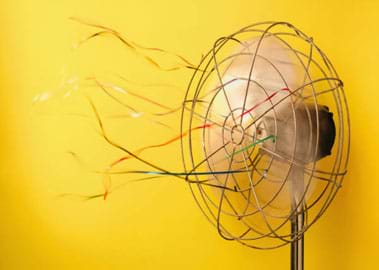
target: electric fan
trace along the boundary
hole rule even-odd
[[[181,132],[188,135],[181,137],[182,158],[187,177],[195,177],[196,181],[189,181],[190,189],[201,210],[223,238],[237,241],[252,248],[271,249],[291,244],[291,269],[304,269],[304,233],[325,211],[341,186],[346,171],[349,153],[349,116],[342,83],[330,61],[309,36],[287,22],[265,22],[251,25],[231,35],[218,39],[211,50],[202,58],[191,79],[183,102],[181,120]],[[201,132],[195,131],[196,127],[202,127]]]

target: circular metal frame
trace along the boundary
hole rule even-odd
[[[218,39],[211,50],[202,58],[189,83],[183,103],[180,128],[182,134],[188,132],[188,136],[182,136],[181,141],[182,160],[185,172],[197,181],[190,181],[189,185],[196,202],[209,221],[215,226],[222,237],[229,240],[235,240],[246,246],[261,249],[270,249],[279,247],[298,240],[309,227],[316,222],[327,209],[340,187],[347,169],[350,144],[350,120],[343,85],[330,61],[309,36],[287,22],[264,22],[248,26],[228,36]],[[248,149],[241,149],[247,145],[258,141],[267,128],[262,120],[269,114],[273,119],[275,137],[280,126],[277,108],[281,103],[290,101],[295,138],[302,126],[296,121],[297,107],[303,103],[312,104],[311,108],[318,112],[321,105],[327,105],[333,111],[336,128],[336,136],[332,155],[327,157],[327,166],[321,160],[305,164],[298,161],[295,155],[298,146],[294,146],[289,156],[282,155],[276,148],[276,141],[272,149],[262,153],[262,145],[256,144]],[[271,60],[259,54],[260,46],[268,36],[275,39],[292,54],[302,68],[305,75],[303,84],[295,89],[290,89],[284,98],[276,102],[269,99],[271,89],[267,89],[252,77],[257,57],[268,62],[281,78],[284,85],[288,85],[285,77]],[[294,167],[303,169],[305,181],[304,192],[293,206],[276,211],[274,205],[288,188],[291,171]],[[236,118],[236,112],[243,113],[248,110],[246,103],[247,97],[256,93],[249,92],[249,86],[254,84],[265,96],[270,107],[258,116],[248,114],[251,119],[250,123],[245,125]],[[248,76],[236,77],[229,81],[224,81],[221,70],[243,54],[252,59]],[[217,183],[217,187],[205,186],[201,174],[193,174],[205,166],[210,173],[216,169],[212,156],[220,151],[224,151],[229,165],[225,174],[213,173],[208,180]],[[231,107],[225,87],[237,81],[246,84],[246,89],[242,107],[236,108]],[[200,134],[193,129],[197,122],[219,129],[223,144],[214,151],[210,151],[209,145],[214,141],[209,130],[204,128]],[[256,38],[257,43],[255,52],[243,50],[239,53],[228,54],[222,58],[223,54],[227,53],[226,47],[234,44],[243,47],[250,38]],[[309,129],[316,128],[316,138],[312,138],[308,144],[309,149],[318,149],[320,141],[319,134],[319,113],[315,114],[314,124],[311,119],[309,110],[305,109],[309,119]],[[215,99],[224,96],[229,109],[229,115],[217,115],[213,110]],[[268,175],[277,167],[278,160],[288,164],[288,172],[278,180]],[[260,197],[261,189],[268,183],[275,183],[277,188],[265,202]],[[291,222],[300,215],[304,215],[304,224],[298,232],[290,231]],[[243,175],[249,180],[247,186],[241,186],[239,179]],[[216,78],[218,86],[212,89],[207,86]],[[235,205],[236,200],[244,201],[245,205],[239,209]],[[241,132],[241,136],[234,136],[233,132]],[[313,186],[318,186],[317,190],[312,192]]]

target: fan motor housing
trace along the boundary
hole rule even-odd
[[[300,163],[308,163],[316,161],[326,156],[330,155],[332,150],[335,139],[336,130],[332,112],[330,112],[328,107],[323,105],[318,105],[307,103],[290,104],[280,111],[276,117],[268,116],[264,118],[263,122],[269,134],[276,134],[276,138],[275,142],[267,141],[263,146],[289,160],[294,160]]]

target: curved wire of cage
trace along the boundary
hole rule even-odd
[[[180,128],[182,133],[188,130],[187,136],[182,136],[181,141],[182,160],[185,172],[198,180],[188,184],[196,202],[209,221],[215,226],[222,237],[228,240],[235,240],[246,246],[261,249],[270,249],[280,247],[299,239],[308,228],[318,220],[328,207],[342,184],[343,178],[346,173],[349,154],[349,128],[350,124],[347,105],[342,83],[330,61],[312,39],[294,26],[286,22],[264,22],[248,26],[228,36],[219,38],[200,62],[189,83],[183,103]],[[296,160],[296,137],[301,128],[297,119],[298,107],[311,103],[310,107],[305,106],[305,113],[308,117],[308,126],[315,129],[316,138],[312,138],[308,143],[307,149],[318,149],[320,140],[319,136],[320,126],[319,112],[322,105],[318,100],[328,101],[336,117],[336,136],[332,154],[327,159],[328,167],[315,160],[307,165]],[[270,58],[258,53],[266,38],[273,38],[282,44],[294,57],[304,73],[304,79],[301,85],[292,90],[286,77]],[[277,108],[285,102],[290,104],[289,116],[292,120],[295,144],[288,156],[284,156],[277,150],[278,140],[277,136],[282,125]],[[302,168],[307,181],[304,190],[295,206],[278,209],[274,204],[282,201],[283,193],[287,197],[291,168]],[[274,92],[253,77],[255,64],[258,58],[266,62],[281,79],[285,87]],[[251,57],[250,68],[247,76],[236,76],[225,82],[222,74],[241,56]],[[225,174],[215,173],[207,177],[209,182],[217,183],[218,187],[206,186],[202,185],[201,174],[195,174],[204,167],[210,172],[216,172],[217,162],[213,157],[223,151],[228,160]],[[258,115],[252,115],[252,109],[247,108],[246,99],[255,93],[248,91],[252,84],[266,97],[260,104],[268,102],[269,107]],[[232,108],[225,88],[235,83],[246,83],[245,95],[240,96],[243,106]],[[262,121],[269,113],[273,119],[273,133],[269,136],[273,141],[273,148],[262,151],[263,143],[267,138],[260,138],[258,133],[268,129]],[[304,227],[296,233],[289,231],[290,221],[300,214],[305,214]],[[267,175],[277,167],[278,161],[288,164],[286,173],[278,179]],[[225,104],[229,111],[228,115],[217,114],[214,103],[223,95]],[[268,194],[269,198],[264,201],[260,197],[262,187],[273,184],[277,185],[276,189]],[[222,143],[217,149],[212,149],[215,140],[212,136],[211,129],[219,130]],[[213,125],[210,129],[203,129],[201,134],[191,132],[198,121],[204,125]],[[281,91],[286,92],[285,96],[275,102],[270,97]],[[257,44],[254,52],[249,51],[248,44],[253,36]],[[234,141],[233,132],[241,133],[242,140],[239,145]],[[234,47],[239,46],[242,50],[230,53],[228,46]],[[248,178],[246,187],[242,187],[241,177]],[[248,117],[250,123],[242,125],[242,117]],[[217,80],[217,86],[213,88],[208,85]],[[314,108],[315,112],[313,125],[311,113]],[[243,206],[236,206],[242,200]],[[264,165],[264,169],[259,168]]]

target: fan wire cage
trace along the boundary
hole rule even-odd
[[[207,219],[215,226],[222,237],[256,249],[272,249],[291,244],[291,269],[303,269],[304,232],[322,216],[340,188],[346,171],[349,153],[349,119],[343,85],[330,61],[309,36],[287,22],[264,22],[248,26],[229,36],[219,38],[198,65],[189,83],[183,103],[181,119],[181,134],[189,133],[181,139],[182,162],[188,177],[194,177],[196,181],[188,181],[194,198]],[[195,131],[197,127],[202,127],[201,132]]]

